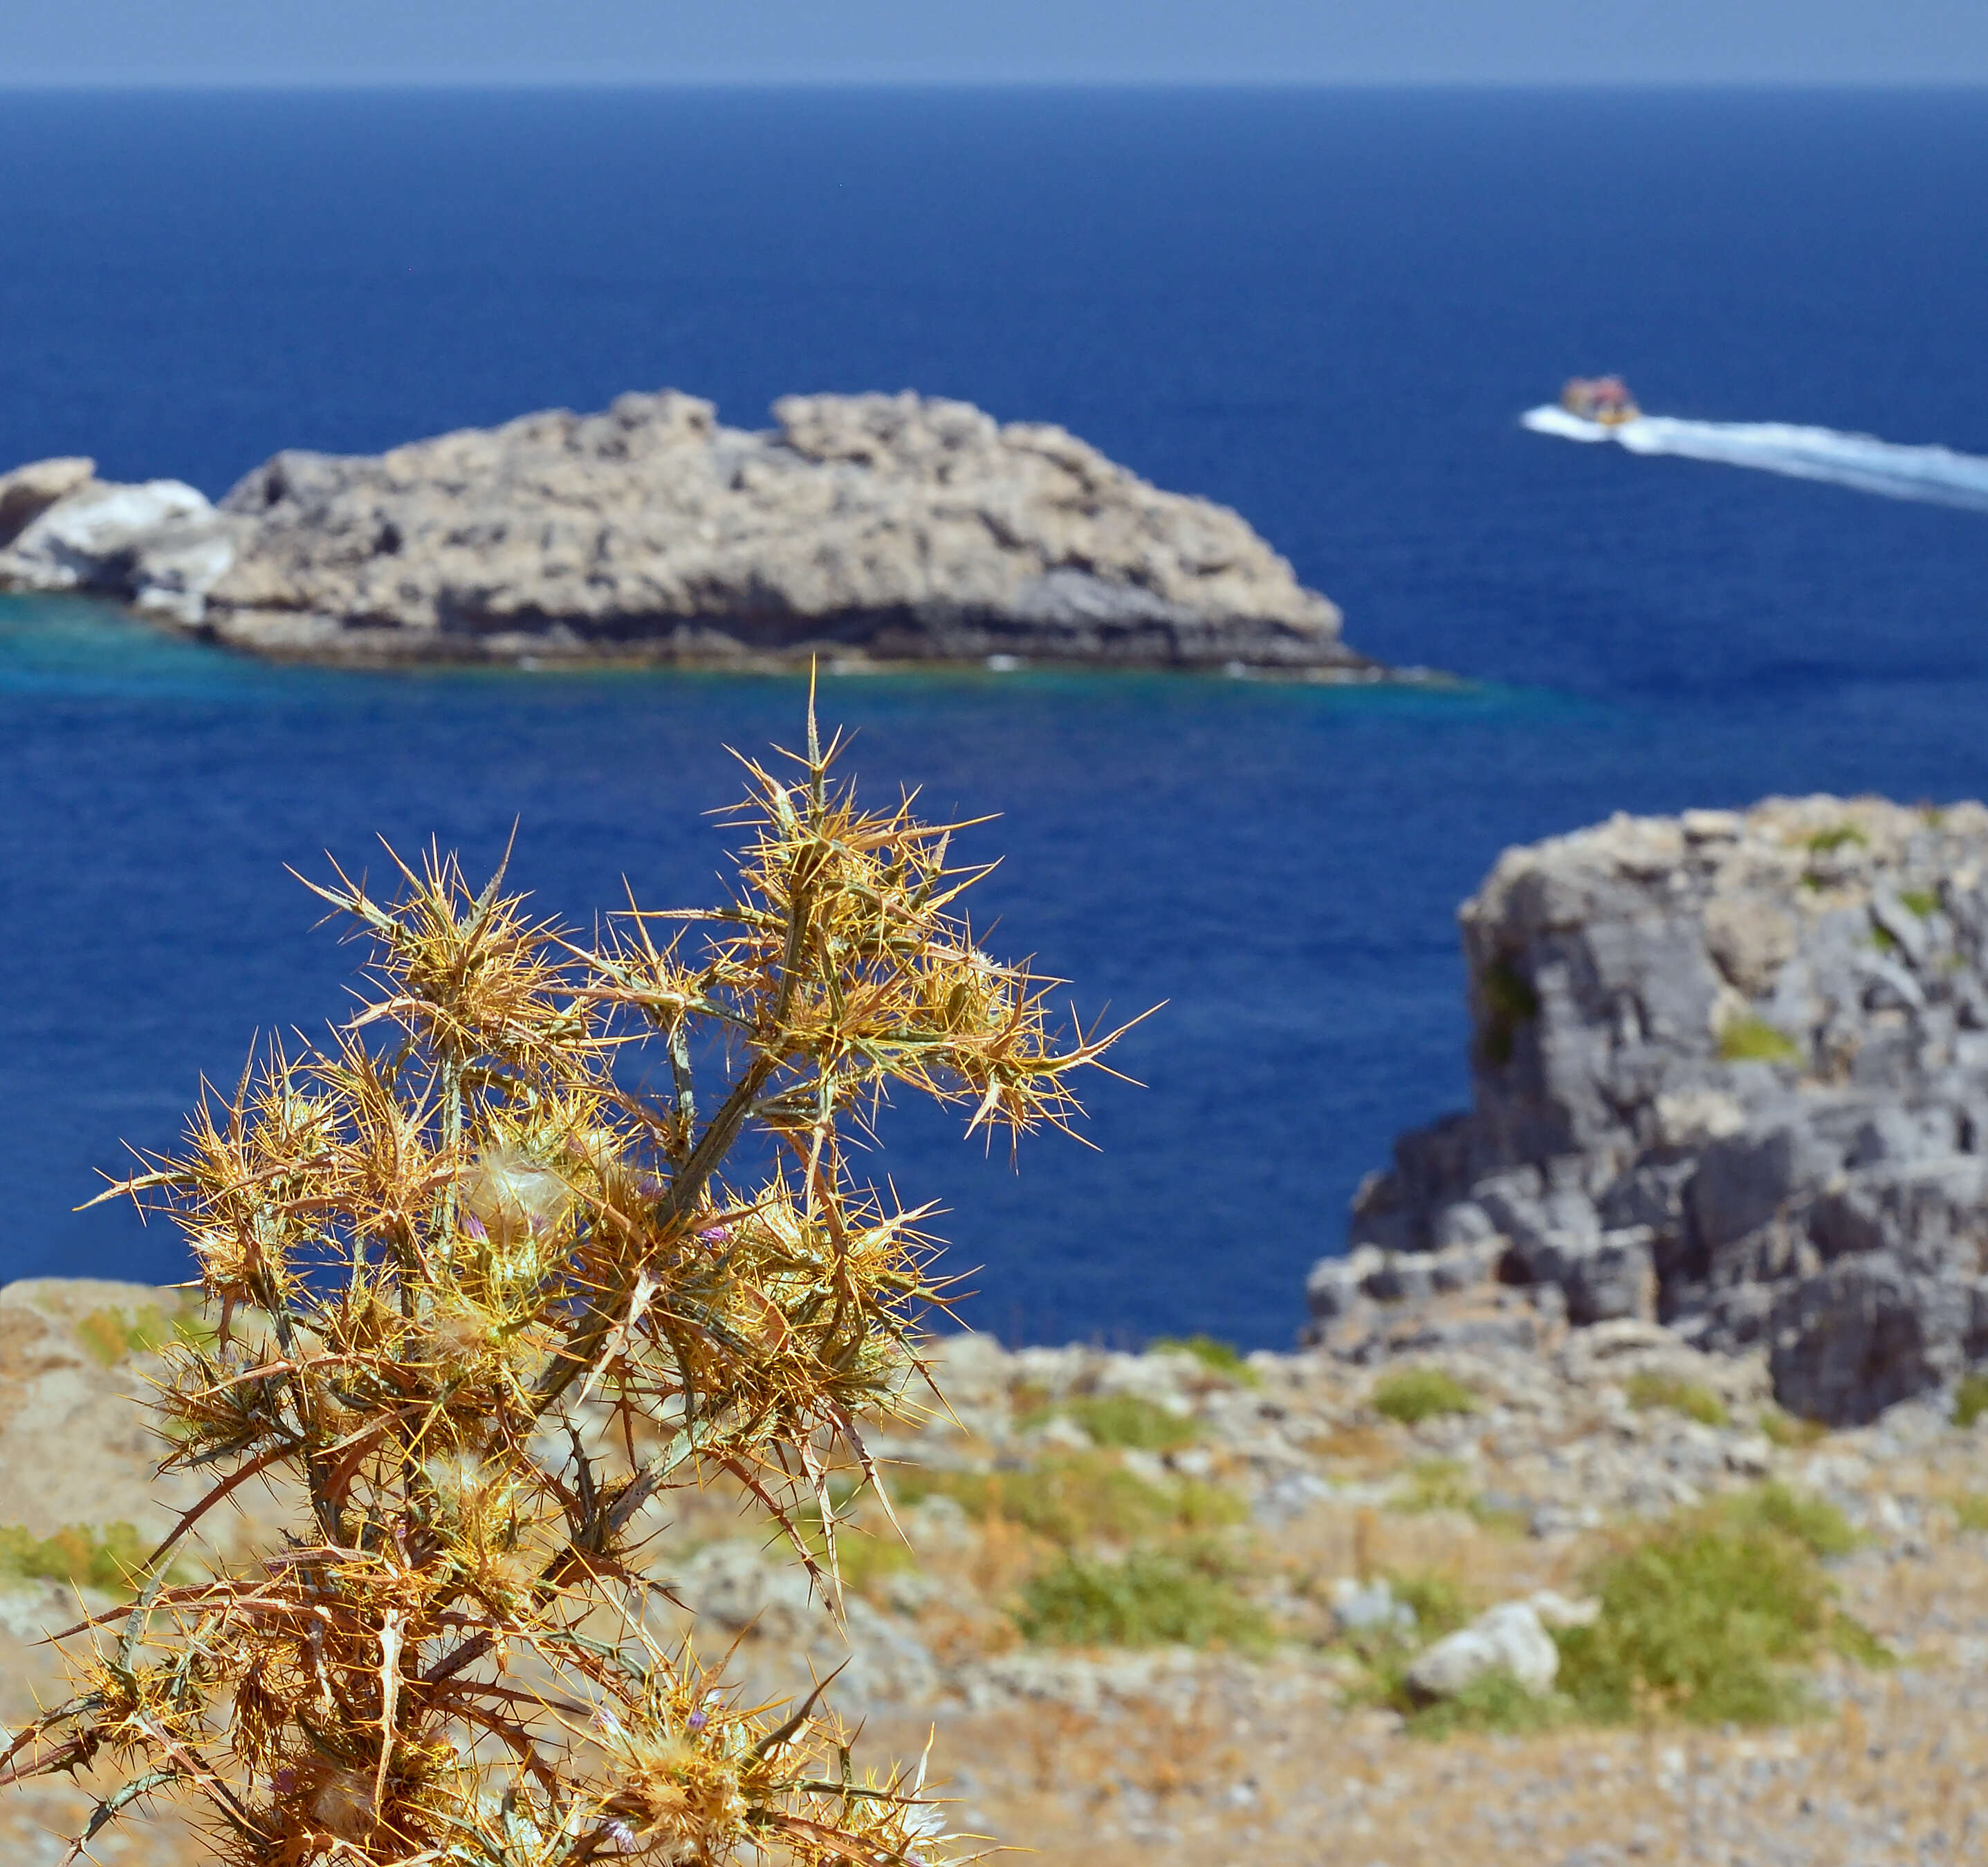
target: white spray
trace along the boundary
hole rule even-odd
[[[1583,419],[1555,405],[1543,405],[1523,414],[1522,424],[1531,431],[1583,442],[1613,441],[1635,454],[1678,455],[1825,482],[1885,496],[1988,511],[1988,458],[1965,455],[1939,445],[1903,445],[1827,428],[1777,423],[1718,423],[1646,415],[1611,427]]]

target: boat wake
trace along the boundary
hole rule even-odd
[[[1610,426],[1590,421],[1550,404],[1532,409],[1522,416],[1522,424],[1532,431],[1583,443],[1612,441],[1638,455],[1682,456],[1824,482],[1885,496],[1988,511],[1988,458],[1969,455],[1938,445],[1903,445],[1827,428],[1775,423],[1720,423],[1644,415]]]

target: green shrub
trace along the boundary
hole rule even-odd
[[[1261,1611],[1240,1595],[1226,1564],[1208,1553],[1135,1548],[1119,1562],[1097,1561],[1072,1554],[1026,1584],[1015,1618],[1026,1639],[1049,1645],[1137,1646],[1171,1642],[1199,1646],[1216,1642],[1247,1650],[1260,1650],[1269,1644],[1268,1625]]]
[[[1716,1395],[1705,1386],[1651,1372],[1633,1375],[1625,1385],[1625,1393],[1632,1408],[1642,1411],[1664,1409],[1675,1412],[1707,1426],[1723,1427],[1730,1423],[1727,1410]]]
[[[1242,1386],[1257,1386],[1259,1378],[1234,1344],[1200,1332],[1184,1338],[1159,1337],[1148,1343],[1148,1352],[1170,1351],[1191,1355],[1209,1371]]]
[[[48,1581],[115,1593],[131,1593],[130,1581],[152,1547],[130,1523],[120,1521],[98,1529],[83,1525],[66,1526],[46,1538],[38,1538],[21,1525],[0,1526],[0,1573],[20,1581]]]
[[[1930,891],[1909,890],[1900,891],[1897,898],[1902,906],[1920,918],[1927,918],[1938,911],[1939,905],[1938,896]]]
[[[1799,1060],[1802,1052],[1794,1040],[1781,1030],[1759,1017],[1746,1016],[1732,1020],[1721,1030],[1718,1041],[1718,1056],[1725,1062],[1760,1061],[1791,1064]]]
[[[1401,1424],[1412,1426],[1441,1415],[1467,1415],[1476,1411],[1476,1399],[1471,1390],[1444,1371],[1431,1368],[1412,1368],[1388,1374],[1374,1385],[1369,1402],[1376,1412]]]
[[[1865,834],[1854,824],[1843,823],[1813,834],[1806,839],[1805,847],[1811,854],[1827,854],[1848,845],[1868,847],[1868,840]]]
[[[1988,1375],[1976,1373],[1964,1376],[1956,1388],[1952,1419],[1954,1425],[1964,1429],[1971,1428],[1984,1412],[1988,1412]]]
[[[1461,1585],[1449,1576],[1423,1574],[1391,1576],[1388,1578],[1394,1599],[1410,1607],[1415,1612],[1417,1642],[1425,1644],[1464,1626],[1472,1616],[1472,1603]]]
[[[1484,1060],[1500,1067],[1510,1063],[1519,1029],[1537,1018],[1540,1006],[1536,989],[1518,970],[1510,957],[1501,957],[1488,966],[1479,978],[1479,994],[1484,1020],[1479,1047]]]
[[[1840,1551],[1850,1532],[1838,1512],[1775,1486],[1770,1486],[1661,1527],[1601,1561],[1585,1579],[1603,1608],[1594,1625],[1561,1631],[1560,1687],[1581,1717],[1607,1723],[1635,1716],[1647,1691],[1682,1718],[1697,1723],[1768,1723],[1804,1716],[1813,1703],[1797,1669],[1826,1646],[1858,1659],[1885,1652],[1869,1632],[1835,1608],[1832,1585],[1817,1561],[1819,1550]]]
[[[1726,1525],[1743,1530],[1763,1529],[1787,1535],[1819,1558],[1846,1556],[1858,1546],[1858,1536],[1840,1509],[1824,1498],[1794,1492],[1780,1483],[1770,1483],[1722,1498],[1709,1508]]]

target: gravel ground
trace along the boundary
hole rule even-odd
[[[1576,1331],[1507,1293],[1466,1312],[1453,1307],[1372,1365],[1310,1353],[1217,1367],[1185,1352],[1003,1351],[978,1339],[951,1344],[939,1361],[951,1412],[887,1436],[913,1551],[901,1554],[872,1508],[859,1505],[848,1539],[849,1625],[858,1655],[837,1689],[863,1760],[933,1747],[960,1825],[1058,1865],[1140,1863],[1587,1867],[1620,1862],[1882,1864],[1988,1859],[1988,1429],[1955,1427],[1948,1396],[1902,1405],[1858,1432],[1820,1435],[1776,1413],[1758,1363],[1704,1358],[1645,1324]],[[1876,1671],[1827,1659],[1814,1670],[1815,1715],[1781,1729],[1702,1728],[1653,1711],[1633,1727],[1423,1737],[1382,1706],[1333,1608],[1334,1587],[1356,1577],[1437,1578],[1474,1608],[1550,1588],[1577,1595],[1595,1555],[1640,1524],[1768,1481],[1833,1502],[1861,1533],[1858,1547],[1827,1564],[1841,1601],[1897,1658]],[[1087,1649],[1025,1641],[1014,1611],[1019,1591],[1060,1554],[1043,1524],[964,1507],[982,1486],[1073,1471],[1079,1517],[1128,1479],[1141,1499],[1221,1499],[1232,1585],[1265,1618],[1273,1639],[1253,1657],[1218,1647]],[[756,1694],[790,1691],[850,1653],[798,1574],[737,1517],[735,1500],[708,1494],[678,1500],[655,1552],[713,1651],[737,1640],[734,1673]],[[42,1347],[0,1376],[0,1518],[50,1529],[8,1466],[8,1433],[50,1431],[50,1406],[96,1407],[143,1378],[144,1357],[94,1372]],[[47,1584],[0,1592],[0,1717],[16,1721],[59,1683],[37,1629],[69,1617],[74,1598]],[[0,1798],[0,1861],[52,1864],[86,1798],[63,1784]],[[1470,1392],[1471,1409],[1405,1425],[1376,1409],[1377,1386],[1405,1367],[1443,1372]],[[103,1862],[175,1864],[210,1858],[198,1840],[167,1825],[120,1822],[92,1845]],[[145,1520],[145,1472],[134,1455],[122,1480],[62,1500],[65,1520]],[[1172,1445],[1113,1443],[1113,1424],[1177,1422]],[[1092,1527],[1074,1541],[1110,1558],[1112,1533]]]

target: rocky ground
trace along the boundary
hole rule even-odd
[[[1630,1318],[1570,1329],[1554,1305],[1506,1290],[1428,1300],[1353,1359],[1327,1349],[1234,1361],[1215,1349],[1003,1351],[979,1338],[949,1341],[935,1365],[950,1409],[884,1438],[909,1548],[859,1499],[842,1541],[850,1642],[840,1635],[794,1567],[719,1495],[678,1497],[654,1552],[708,1652],[737,1643],[731,1670],[754,1693],[787,1693],[847,1659],[836,1694],[872,1756],[918,1750],[933,1727],[961,1825],[1056,1862],[1304,1863],[1910,1862],[1979,1859],[1988,1839],[1988,1426],[1956,1426],[1952,1393],[1923,1395],[1858,1429],[1829,1433],[1790,1419],[1770,1401],[1763,1357],[1705,1356],[1658,1326]],[[1416,1692],[1405,1682],[1503,1627],[1513,1670],[1569,1654],[1597,1613],[1596,1567],[1655,1533],[1782,1495],[1848,1530],[1819,1568],[1862,1643],[1804,1660],[1809,1707],[1759,1727],[1693,1722],[1689,1703],[1648,1693],[1617,1722],[1586,1723],[1566,1693],[1570,1658],[1515,1698],[1479,1703]],[[36,1630],[72,1612],[50,1540],[69,1524],[165,1524],[130,1407],[176,1298],[130,1287],[42,1282],[0,1290],[0,1520],[8,1590],[0,1601],[0,1716],[17,1719],[56,1679]],[[46,1825],[73,1820],[81,1794],[52,1789],[0,1801],[7,1860],[56,1862]],[[98,1858],[136,1863],[201,1859],[188,1838],[134,1823],[98,1838]]]
[[[0,589],[108,590],[160,621],[259,654],[340,661],[656,660],[731,666],[820,658],[857,667],[913,661],[1035,661],[1264,670],[1341,679],[1378,673],[1340,639],[1340,614],[1233,511],[1154,487],[1057,427],[998,422],[971,404],[910,394],[783,397],[766,432],[722,427],[710,402],[667,391],[624,395],[602,414],[548,411],[359,458],[286,451],[247,475],[216,508],[180,482],[106,485],[84,458],[36,462],[0,477]]]

